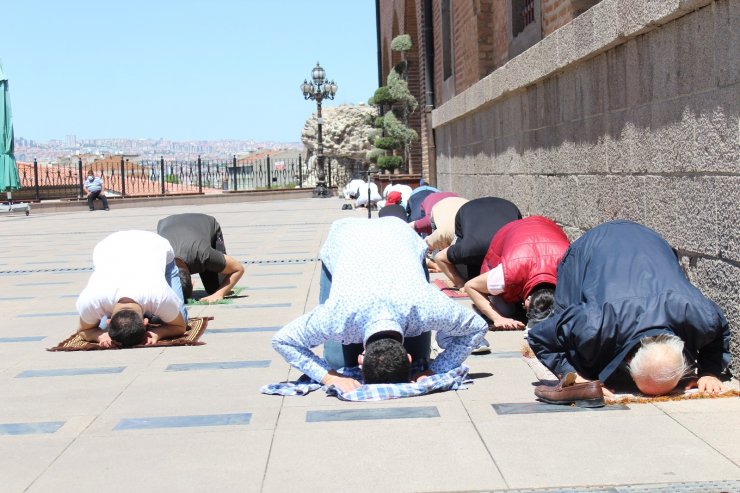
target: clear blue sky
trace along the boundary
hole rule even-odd
[[[69,133],[79,138],[162,138],[176,140],[254,139],[298,142],[305,120],[317,109],[314,101],[304,101],[299,87],[318,60],[339,88],[335,101],[326,101],[324,106],[367,101],[377,86],[377,55],[374,0],[330,0],[311,2],[296,0],[65,0],[4,0],[0,9],[0,60],[8,77],[16,136],[39,140],[62,139]]]

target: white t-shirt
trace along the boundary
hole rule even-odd
[[[488,272],[487,283],[487,287],[490,295],[497,295],[502,294],[505,288],[504,273],[503,268],[501,263]]]
[[[113,308],[122,297],[130,298],[142,306],[145,313],[158,316],[165,322],[172,322],[180,312],[180,299],[167,282],[165,275],[166,266],[175,260],[172,247],[166,239],[154,233],[134,230],[117,232],[110,235],[97,244],[93,252],[93,272],[85,288],[77,299],[76,307],[81,319],[86,323],[91,324],[98,322],[104,316],[110,317]]]
[[[355,204],[356,206],[367,205],[368,201],[368,185],[366,181],[359,189],[359,196],[357,199]],[[369,186],[370,190],[370,200],[376,203],[382,199],[379,193],[378,186],[372,181]]]
[[[359,188],[366,184],[365,180],[357,179],[352,179],[346,186],[343,192],[344,198],[347,199],[353,198],[353,194],[356,197],[359,193]]]

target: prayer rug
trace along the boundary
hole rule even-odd
[[[344,392],[334,386],[323,386],[319,383],[311,380],[308,376],[302,375],[296,382],[282,382],[263,386],[259,391],[264,394],[288,396],[303,396],[318,389],[322,389],[329,395],[345,401],[376,401],[424,395],[440,391],[464,389],[471,380],[467,378],[469,369],[465,365],[461,366],[442,374],[434,374],[418,382],[391,384],[364,384],[351,392]],[[362,383],[362,376],[360,367],[351,367],[338,370],[341,374],[355,379]],[[422,369],[412,367],[412,373]]]
[[[671,394],[660,396],[647,396],[638,392],[634,393],[624,392],[615,392],[614,397],[605,397],[605,401],[607,405],[617,405],[635,403],[654,403],[683,400],[706,399],[731,397],[740,396],[740,385],[737,380],[733,379],[731,381],[723,382],[724,391],[718,394],[713,394],[701,392],[696,389],[684,390],[681,388],[685,385],[684,381],[680,382],[676,389]],[[522,347],[522,358],[525,362],[532,370],[538,380],[544,384],[554,384],[558,382],[558,378],[535,357],[528,344],[524,343]]]
[[[467,294],[453,287],[452,282],[446,279],[437,279],[432,282],[440,291],[446,295],[451,298],[468,298]]]
[[[213,317],[193,317],[188,320],[188,327],[186,333],[182,336],[175,339],[161,340],[152,345],[138,345],[132,347],[134,348],[162,347],[173,346],[192,346],[206,344],[198,340],[205,331],[209,320],[213,320]],[[75,333],[54,347],[47,348],[48,351],[82,351],[112,349],[121,349],[119,348],[105,348],[96,343],[86,341],[77,333]]]
[[[222,299],[211,303],[194,299],[189,299],[185,306],[211,305],[228,304],[232,304],[234,301],[234,299],[246,297],[248,295],[244,295],[240,294],[246,289],[242,287],[235,287],[230,294],[226,296]],[[199,298],[204,297],[208,295],[204,290],[200,290],[193,293],[193,296]]]

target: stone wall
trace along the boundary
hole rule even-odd
[[[733,0],[654,0],[646,3],[632,0],[604,0],[433,112],[437,154],[438,186],[472,198],[491,195],[504,197],[518,204],[524,214],[544,214],[563,224],[572,238],[602,222],[617,218],[634,219],[660,232],[678,251],[692,281],[724,309],[733,330],[734,375],[740,375],[740,182],[740,2]]]

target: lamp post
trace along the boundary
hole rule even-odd
[[[333,81],[327,81],[325,75],[325,70],[317,63],[311,74],[312,82],[305,80],[301,85],[301,89],[305,100],[315,100],[317,104],[317,184],[312,196],[324,198],[331,196],[327,186],[326,188],[322,135],[322,128],[323,122],[321,110],[323,100],[328,99],[333,100],[337,90],[337,85]]]

